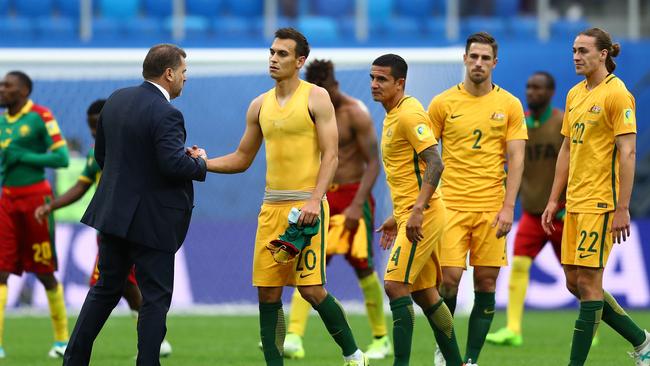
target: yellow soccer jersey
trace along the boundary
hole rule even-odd
[[[586,88],[586,81],[578,83],[567,93],[566,108],[561,133],[570,140],[570,151],[569,174],[567,192],[567,211],[579,213],[601,213],[615,210],[619,181],[618,173],[619,167],[615,139],[618,135],[636,133],[635,100],[622,81],[614,75],[610,75],[591,91]]]
[[[390,189],[393,206],[394,216],[398,218],[408,213],[416,201],[422,182],[422,175],[426,167],[425,163],[419,159],[418,154],[427,148],[438,144],[432,132],[430,120],[419,101],[415,98],[410,96],[404,96],[396,106],[386,114],[383,124],[381,144],[382,159],[388,185]],[[439,199],[438,188],[431,199]]]
[[[286,190],[309,191],[315,189],[320,163],[320,151],[315,123],[308,109],[309,94],[314,85],[301,80],[299,86],[286,104],[282,107],[278,104],[274,88],[265,93],[260,111],[259,120],[265,142],[267,170],[266,177],[266,190]]]
[[[527,140],[527,131],[523,107],[518,99],[495,84],[492,91],[483,96],[477,97],[467,92],[461,83],[434,97],[429,106],[428,111],[436,137],[442,140],[442,157],[445,167],[441,180],[441,188],[447,208],[462,211],[497,211],[501,209],[505,196],[505,182],[506,142],[512,140]]]

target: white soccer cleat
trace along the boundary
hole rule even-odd
[[[305,357],[305,352],[302,341],[302,337],[296,334],[291,333],[287,333],[283,345],[284,350],[283,353],[283,357],[290,359],[301,359]]]
[[[163,340],[160,347],[160,354],[159,356],[164,358],[170,356],[172,352],[172,347],[170,343],[165,339],[163,339]]]
[[[346,361],[344,362],[344,366],[370,366],[369,359],[366,355],[362,353],[360,358],[352,360]]]
[[[386,335],[380,338],[373,339],[372,343],[369,345],[365,353],[369,359],[383,359],[393,355],[393,347],[388,335]]]
[[[436,346],[434,357],[434,362],[435,366],[446,366],[446,361],[438,346]]]
[[[468,362],[463,365],[468,366],[478,366],[478,364],[472,363],[472,360],[470,359],[468,359]]]
[[[635,360],[635,366],[650,366],[650,334],[648,331],[644,330],[646,337],[646,339],[643,344],[638,347],[638,349],[635,349],[634,352],[627,353]]]
[[[64,355],[67,347],[67,342],[54,342],[53,346],[52,347],[48,353],[48,357],[53,358],[63,358]]]

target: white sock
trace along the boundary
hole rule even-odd
[[[363,354],[363,352],[359,349],[357,349],[353,354],[348,356],[344,356],[344,360],[346,361],[355,360],[362,360]]]

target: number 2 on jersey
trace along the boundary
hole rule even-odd
[[[480,129],[476,129],[473,131],[473,135],[477,135],[476,140],[473,145],[472,148],[473,149],[481,149],[480,141],[482,137],[482,132]]]

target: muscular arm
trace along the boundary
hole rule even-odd
[[[506,192],[503,207],[514,208],[514,206],[521,182],[524,169],[525,143],[525,140],[512,140],[507,142],[508,170],[506,181]]]
[[[351,114],[352,124],[356,137],[356,141],[359,151],[366,163],[366,168],[362,175],[359,187],[351,204],[361,207],[368,198],[379,173],[379,156],[377,136],[371,117],[367,110],[357,107]]]
[[[444,167],[443,163],[436,147],[436,145],[433,145],[424,150],[418,155],[426,164],[426,168],[424,172],[422,184],[421,188],[412,210],[418,210],[423,211],[426,207],[436,189]]]
[[[262,96],[259,96],[251,102],[246,115],[246,126],[245,131],[235,152],[219,157],[207,160],[207,168],[209,172],[230,174],[239,173],[248,169],[252,163],[260,147],[263,140],[263,136],[259,121],[259,115],[262,102]]]
[[[567,184],[569,171],[570,147],[569,138],[565,137],[559,151],[556,163],[555,174],[551,192],[545,209],[542,215],[542,226],[545,232],[550,236],[555,229],[552,222],[557,211],[559,199]]]
[[[622,135],[616,136],[616,146],[619,151],[619,170],[620,182],[618,199],[616,203],[616,209],[614,213],[611,230],[614,242],[619,243],[626,240],[630,233],[630,220],[629,207],[634,178],[635,170],[636,138],[636,134],[631,133]]]

